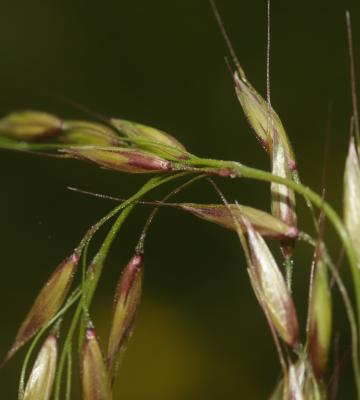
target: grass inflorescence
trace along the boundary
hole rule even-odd
[[[344,170],[343,192],[344,200],[343,217],[320,195],[302,183],[294,150],[280,116],[272,107],[270,97],[270,35],[268,39],[267,98],[263,98],[249,81],[231,45],[214,2],[211,2],[235,65],[232,73],[235,93],[252,130],[269,157],[270,169],[266,171],[250,167],[238,162],[204,158],[193,154],[173,136],[159,129],[128,120],[102,116],[100,120],[68,120],[46,112],[30,110],[14,112],[0,119],[0,148],[60,155],[63,160],[71,158],[91,163],[101,168],[129,174],[151,174],[151,178],[132,196],[116,205],[113,210],[90,228],[72,252],[54,271],[39,293],[18,332],[4,362],[8,362],[19,349],[31,341],[22,369],[19,387],[19,400],[71,398],[73,353],[79,355],[83,399],[110,400],[119,365],[133,329],[142,296],[143,274],[146,268],[144,244],[150,226],[160,207],[172,207],[236,232],[245,255],[250,283],[271,331],[279,358],[282,375],[272,395],[271,399],[325,399],[329,394],[330,378],[336,366],[331,365],[333,335],[333,288],[331,282],[335,282],[342,296],[350,326],[354,382],[360,399],[359,343],[360,333],[360,197],[359,129],[350,16],[346,13],[348,30],[352,81],[352,132]],[[128,264],[123,268],[114,291],[114,303],[107,346],[103,350],[92,321],[91,309],[111,246],[133,209],[142,203],[154,206]],[[271,213],[237,202],[229,203],[212,177],[251,179],[269,184]],[[293,250],[299,240],[303,240],[315,249],[310,277],[306,327],[302,326],[292,291],[297,282],[292,279],[292,268],[297,268]],[[346,255],[351,271],[355,296],[354,305],[339,272],[331,258],[323,232],[324,217],[333,226]],[[170,202],[170,198],[206,177],[219,196],[218,204],[201,204],[193,202]],[[315,237],[302,230],[302,219],[296,208],[296,196],[305,200],[314,219]],[[93,258],[89,260],[87,250],[98,231],[111,219],[112,225]],[[144,195],[166,184],[174,183],[179,179],[186,180],[171,189],[161,201],[143,201]],[[268,238],[275,241],[281,251],[280,259],[274,256],[267,242]],[[42,343],[33,368],[28,372],[31,357],[38,343]],[[80,285],[71,291],[74,275],[80,275]],[[61,323],[65,318],[69,324]]]

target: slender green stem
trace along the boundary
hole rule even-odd
[[[79,348],[81,348],[84,340],[86,324],[88,319],[88,311],[102,272],[109,249],[112,243],[124,222],[134,208],[135,204],[130,204],[123,210],[111,228],[90,266],[88,269],[86,280],[84,286],[84,292],[83,309],[84,311],[79,333]]]
[[[72,320],[69,328],[67,334],[66,338],[63,344],[63,349],[60,357],[58,366],[56,374],[55,391],[55,399],[58,400],[60,399],[60,394],[61,386],[63,371],[67,357],[69,349],[71,346],[72,338],[82,311],[82,304],[81,300],[77,307]]]
[[[90,242],[87,242],[84,248],[82,259],[82,278],[81,276],[82,298],[81,298],[83,309],[83,314],[87,314],[86,291],[86,274],[87,260],[88,250]]]
[[[93,295],[96,288],[104,266],[104,262],[106,258],[109,251],[111,245],[121,227],[135,206],[135,202],[126,206],[118,217],[108,233],[98,252],[97,253],[87,274],[86,289],[86,305],[88,308],[92,300]]]
[[[85,245],[82,258],[82,275],[81,279],[82,295],[81,299],[82,309],[82,327],[84,327],[87,322],[89,318],[89,314],[87,306],[87,280],[86,278],[88,257],[88,249],[90,244],[90,240]],[[83,341],[79,340],[78,346],[79,350],[79,354],[81,353]]]
[[[67,354],[67,368],[66,387],[66,395],[65,399],[68,400],[72,399],[71,398],[71,394],[72,372],[72,347],[70,344]]]

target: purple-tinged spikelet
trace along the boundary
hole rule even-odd
[[[247,218],[253,227],[260,235],[275,238],[292,240],[296,238],[298,234],[298,231],[296,227],[284,223],[281,219],[277,218],[270,214],[261,210],[246,206],[234,204],[224,205],[185,203],[180,203],[175,205],[177,207],[207,221],[211,222],[232,230],[237,231],[238,227],[243,227],[242,217]],[[231,212],[228,210],[230,206]]]
[[[18,332],[13,345],[6,357],[5,361],[11,358],[15,352],[31,338],[37,331],[43,327],[53,318],[64,302],[68,293],[72,280],[74,274],[76,270],[79,258],[78,254],[73,254],[59,265],[52,274],[49,279],[36,298],[27,316],[21,326]]]
[[[264,240],[254,229],[246,218],[243,218],[247,232],[247,242],[249,258],[249,263],[248,270],[253,287],[262,307],[281,338],[290,346],[295,347],[298,345],[299,330],[297,316],[294,304],[283,277],[278,267],[274,258]]]
[[[236,94],[252,129],[253,129],[257,138],[263,147],[271,156],[274,138],[274,134],[278,136],[283,147],[290,171],[296,171],[297,167],[293,150],[284,128],[280,119],[276,112],[271,108],[269,109],[269,105],[251,85],[248,80],[240,77],[236,72],[234,76]],[[271,118],[269,118],[269,111],[271,114]]]
[[[143,271],[144,265],[144,256],[141,254],[135,254],[130,260],[122,273],[117,285],[114,302],[112,323],[110,333],[108,345],[108,351],[107,360],[109,369],[115,373],[117,365],[118,357],[124,347],[128,338],[131,333],[141,297]]]
[[[34,366],[30,374],[24,393],[23,400],[49,400],[51,396],[55,375],[57,360],[57,355],[58,351],[57,346],[57,339],[55,333],[50,333],[44,342],[36,359]]]
[[[83,400],[112,400],[112,394],[108,371],[96,336],[95,330],[92,328],[87,328],[85,338],[82,356],[81,359],[81,364],[82,386]]]
[[[327,266],[324,261],[323,252],[323,245],[319,244],[316,251],[314,276],[311,289],[308,316],[307,349],[314,373],[318,380],[322,380],[326,371],[331,341],[332,323],[332,307],[331,294],[329,286]]]
[[[129,173],[154,173],[171,171],[172,167],[171,162],[147,152],[140,150],[127,148],[113,147],[96,147],[88,146],[84,147],[74,147],[61,150],[75,158],[84,159],[109,169]]]
[[[234,76],[236,93],[245,114],[259,141],[270,156],[272,167],[272,173],[283,178],[293,179],[297,178],[297,168],[293,150],[280,118],[272,108],[256,91],[244,77],[240,77],[236,72]],[[274,216],[280,219],[290,226],[297,227],[297,219],[295,209],[295,195],[293,190],[281,184],[275,183],[271,183],[272,208],[272,212]],[[282,250],[285,257],[290,257],[291,255],[294,242],[287,240],[282,243]]]

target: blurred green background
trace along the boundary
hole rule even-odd
[[[84,114],[57,97],[64,96],[101,113],[146,123],[172,133],[194,154],[237,161],[268,169],[268,160],[249,129],[235,96],[232,81],[224,61],[227,52],[207,0],[72,1],[2,0],[0,7],[0,111],[2,115],[14,109],[43,109],[65,117],[83,118]],[[163,208],[152,227],[146,245],[146,269],[144,295],[136,327],[119,375],[116,398],[135,400],[266,399],[279,376],[279,365],[267,325],[250,287],[241,250],[236,235],[176,211]],[[0,351],[4,355],[34,297],[54,267],[72,250],[88,227],[112,208],[114,203],[68,191],[67,186],[126,197],[132,194],[147,177],[112,173],[81,162],[51,159],[12,152],[0,151],[1,186],[0,211],[1,290]],[[319,192],[322,184],[325,133],[330,106],[331,128],[326,186],[328,198],[340,211],[343,163],[346,152],[351,108],[345,21],[345,8],[352,11],[357,66],[360,66],[360,6],[358,1],[305,0],[301,2],[274,1],[272,8],[272,46],[271,67],[272,103],[282,118],[295,148],[303,180]],[[250,0],[219,0],[218,5],[237,52],[250,80],[260,92],[265,93],[266,51],[266,2]],[[114,246],[92,310],[93,319],[104,344],[107,336],[113,293],[119,273],[130,257],[150,208],[140,205],[127,222]],[[268,186],[251,182],[217,180],[229,199],[269,209]],[[295,295],[297,306],[304,321],[311,250],[300,244],[296,250]],[[0,373],[1,399],[15,399],[21,362],[24,355],[23,349]],[[181,198],[191,201],[219,202],[212,189],[203,182],[184,192]],[[336,322],[345,361],[349,364],[349,338],[343,307],[338,304]],[[351,368],[344,367],[339,398],[353,398]],[[301,228],[310,229],[310,218],[303,204],[299,201]],[[163,191],[148,195],[149,199],[159,198]],[[329,229],[329,244],[336,243]]]

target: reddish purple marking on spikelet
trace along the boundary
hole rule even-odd
[[[297,238],[299,234],[299,230],[294,226],[290,227],[287,233],[287,236],[292,239],[293,239]]]
[[[131,154],[128,161],[129,165],[146,170],[155,170],[170,171],[172,166],[171,162],[166,160],[156,159],[154,159],[145,155]]]
[[[76,252],[72,254],[69,258],[70,261],[76,264],[77,264],[80,258],[80,255]]]
[[[94,329],[92,328],[88,328],[86,331],[86,338],[88,341],[94,339],[96,339],[96,333]]]
[[[292,159],[288,159],[288,165],[291,172],[296,172],[298,169],[296,162]]]
[[[266,141],[262,139],[256,134],[255,135],[255,136],[258,141],[262,147],[266,152],[269,152],[269,145],[267,141],[266,143]]]
[[[131,288],[133,284],[135,278],[137,274],[141,269],[144,262],[144,257],[143,253],[136,253],[129,262],[124,273],[124,278],[118,288],[117,293],[117,297],[115,300],[116,303],[121,294],[125,294],[124,299],[126,303]]]

